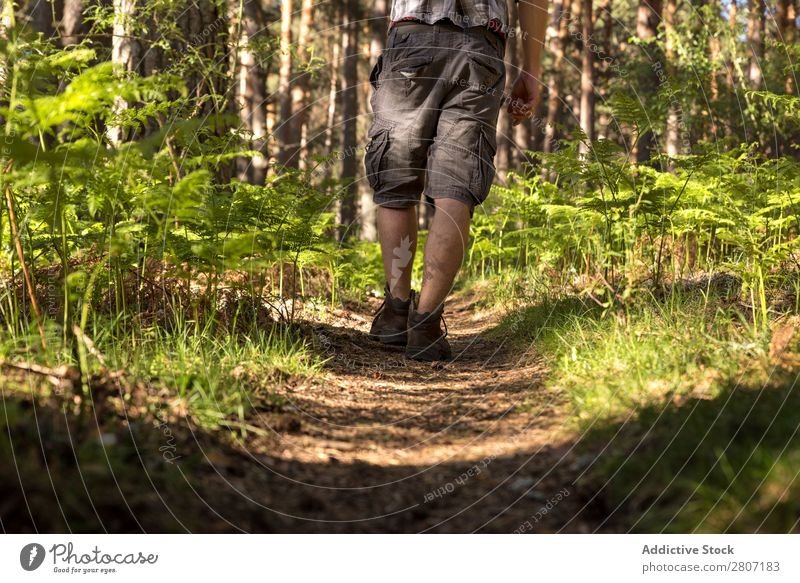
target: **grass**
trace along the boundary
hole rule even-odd
[[[227,333],[216,330],[212,319],[203,325],[178,318],[172,325],[114,331],[112,326],[98,325],[93,341],[104,362],[103,367],[97,357],[90,357],[90,376],[103,374],[102,370],[123,371],[128,385],[142,384],[148,393],[157,394],[163,406],[171,408],[181,415],[189,415],[198,424],[206,428],[232,427],[247,428],[247,416],[256,409],[273,409],[280,406],[280,400],[274,394],[274,387],[293,378],[315,377],[322,363],[293,329],[277,325],[267,330],[254,329],[249,333]],[[27,360],[46,366],[77,365],[77,359],[70,351],[60,348],[58,333],[53,329],[47,351],[38,350],[36,336],[23,337],[0,334],[0,357],[14,361]]]
[[[696,291],[684,293],[676,292],[660,300],[651,296],[621,310],[606,312],[575,297],[548,300],[510,314],[494,333],[503,338],[516,337],[519,348],[530,348],[549,360],[548,390],[560,392],[570,400],[578,443],[592,461],[578,482],[590,495],[589,510],[601,517],[601,527],[642,532],[796,532],[800,518],[800,450],[797,432],[800,425],[800,371],[795,364],[778,363],[770,356],[770,334],[756,329],[730,298]]]

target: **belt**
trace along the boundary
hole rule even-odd
[[[505,37],[500,32],[493,30],[487,26],[480,26],[465,28],[457,25],[451,21],[447,20],[441,20],[431,24],[426,23],[414,20],[400,20],[392,23],[391,29],[401,29],[405,32],[430,32],[433,26],[447,31],[463,33],[468,30],[473,29],[478,30],[488,39],[494,43],[500,40],[501,48],[505,46]]]

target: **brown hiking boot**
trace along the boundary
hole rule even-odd
[[[452,356],[451,347],[446,339],[447,331],[443,316],[444,305],[440,306],[435,312],[421,313],[416,311],[416,300],[412,291],[411,304],[408,319],[408,341],[406,351],[406,356],[412,359],[424,361],[435,361],[450,360]],[[442,331],[442,323],[446,329]]]
[[[398,345],[407,345],[407,324],[411,299],[403,301],[392,296],[386,285],[384,302],[373,320],[369,336],[372,339],[385,344]]]

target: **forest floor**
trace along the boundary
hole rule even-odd
[[[541,302],[510,312],[498,307],[492,287],[479,285],[455,295],[446,312],[455,359],[448,364],[407,361],[401,349],[370,342],[367,332],[379,299],[369,298],[334,309],[300,305],[292,337],[303,341],[283,353],[257,349],[226,353],[209,338],[178,334],[179,345],[162,344],[161,364],[152,369],[117,365],[98,369],[83,390],[77,370],[66,366],[44,369],[0,359],[0,476],[0,527],[7,532],[635,532],[795,532],[800,524],[800,446],[796,437],[800,421],[800,321],[794,316],[776,320],[771,336],[754,336],[738,321],[738,304],[689,293],[667,314],[656,301],[621,316],[603,318],[572,300]],[[246,399],[236,414],[236,398]]]
[[[114,379],[93,382],[93,418],[79,417],[75,423],[52,400],[20,398],[20,393],[3,392],[12,450],[3,456],[19,483],[6,483],[1,512],[7,530],[40,530],[318,532],[588,532],[593,497],[576,489],[575,481],[588,461],[575,451],[576,436],[563,398],[543,388],[544,364],[537,355],[514,350],[492,331],[502,317],[498,311],[482,310],[464,294],[448,307],[450,335],[456,358],[446,365],[407,361],[401,349],[374,344],[367,336],[371,313],[342,308],[301,326],[325,359],[321,375],[289,379],[277,388],[277,405],[250,414],[246,436],[203,430],[179,415],[154,418],[135,406],[143,397]],[[128,393],[125,405],[109,415],[115,392]],[[21,421],[31,407],[37,422],[34,427]]]

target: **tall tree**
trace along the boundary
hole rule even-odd
[[[279,85],[278,89],[279,109],[279,116],[278,137],[280,150],[278,160],[281,164],[290,167],[298,167],[298,161],[295,155],[297,146],[294,142],[295,136],[292,135],[293,125],[293,108],[291,80],[292,74],[292,27],[293,5],[292,0],[281,0],[280,55]]]
[[[595,136],[594,128],[595,120],[595,70],[594,66],[595,56],[593,45],[594,27],[594,14],[592,0],[582,0],[582,40],[581,77],[581,94],[580,125],[582,130],[587,137],[587,142],[591,142]],[[580,145],[580,152],[586,154],[589,150],[589,144],[585,142]]]
[[[113,0],[113,6],[114,12],[112,30],[112,63],[121,70],[129,72],[138,71],[141,60],[142,48],[139,41],[134,35],[131,30],[137,10],[136,0]],[[125,140],[125,132],[121,126],[112,126],[107,129],[108,138],[112,144],[118,145]],[[129,105],[123,98],[117,97],[115,103],[115,108],[117,112],[127,109]]]
[[[240,179],[256,184],[262,184],[266,177],[269,156],[266,143],[267,129],[266,114],[268,67],[261,64],[270,60],[261,58],[255,49],[260,36],[264,35],[265,23],[264,14],[260,3],[255,0],[229,0],[229,18],[235,47],[232,51],[230,63],[235,72],[234,100],[242,125],[248,132],[251,137],[251,148],[261,152],[262,156],[253,159],[243,158],[237,160],[237,171]]]
[[[303,69],[308,67],[310,41],[314,10],[314,0],[302,0],[298,37],[296,43],[297,66],[294,68],[300,70],[295,79],[292,88],[292,114],[289,130],[290,141],[293,146],[290,156],[296,159],[299,166],[305,166],[305,151],[307,143],[307,126],[308,116],[307,107],[309,95],[309,73]]]
[[[553,66],[548,76],[547,89],[548,94],[545,133],[542,151],[549,154],[554,151],[556,144],[556,126],[560,119],[563,99],[561,92],[564,82],[564,76],[560,74],[563,69],[566,45],[569,33],[569,9],[568,0],[556,0],[554,7],[554,34],[550,34],[550,51],[553,56]]]
[[[660,62],[657,46],[651,42],[657,37],[659,21],[661,20],[662,4],[661,0],[639,0],[637,11],[637,24],[636,29],[638,38],[645,42],[645,63],[639,75],[639,98],[645,103],[654,97],[657,92],[659,82],[654,65]],[[651,130],[638,137],[636,149],[636,159],[638,163],[642,163],[650,159],[655,140],[655,135]]]
[[[65,46],[79,44],[81,37],[85,32],[85,25],[83,17],[84,4],[84,0],[63,0],[63,13],[60,25],[60,42],[61,46]]]
[[[762,89],[763,74],[762,71],[764,54],[765,40],[764,35],[765,31],[766,5],[765,0],[748,0],[748,15],[747,36],[748,46],[750,54],[748,74],[748,78],[751,89],[758,90]]]
[[[788,45],[791,45],[797,42],[797,0],[778,0],[776,10],[776,21],[778,28],[778,40]],[[793,73],[789,71],[786,78],[785,87],[786,94],[793,94],[795,90]]]
[[[344,0],[344,21],[342,25],[343,86],[342,93],[342,122],[343,126],[342,139],[342,179],[346,182],[345,191],[341,204],[341,223],[345,226],[348,236],[353,234],[351,228],[357,217],[357,207],[356,200],[357,190],[356,179],[361,158],[356,154],[359,104],[359,83],[358,79],[360,2],[356,0]]]
[[[385,42],[387,34],[388,17],[388,5],[387,0],[375,0],[372,4],[372,10],[364,31],[367,36],[366,49],[370,57],[369,62],[370,71],[374,67],[385,47]],[[377,240],[377,228],[375,208],[371,192],[366,181],[359,181],[360,189],[360,218],[361,226],[360,237],[364,240]],[[365,78],[364,82],[365,90],[362,108],[365,114],[365,119],[369,117],[369,96],[372,90],[369,79]]]
[[[677,70],[674,63],[675,55],[675,17],[677,9],[677,0],[667,0],[664,9],[665,55],[666,67],[671,77]],[[673,157],[679,154],[679,145],[680,141],[679,128],[679,113],[678,106],[671,98],[667,116],[666,131],[666,151],[669,156]]]

